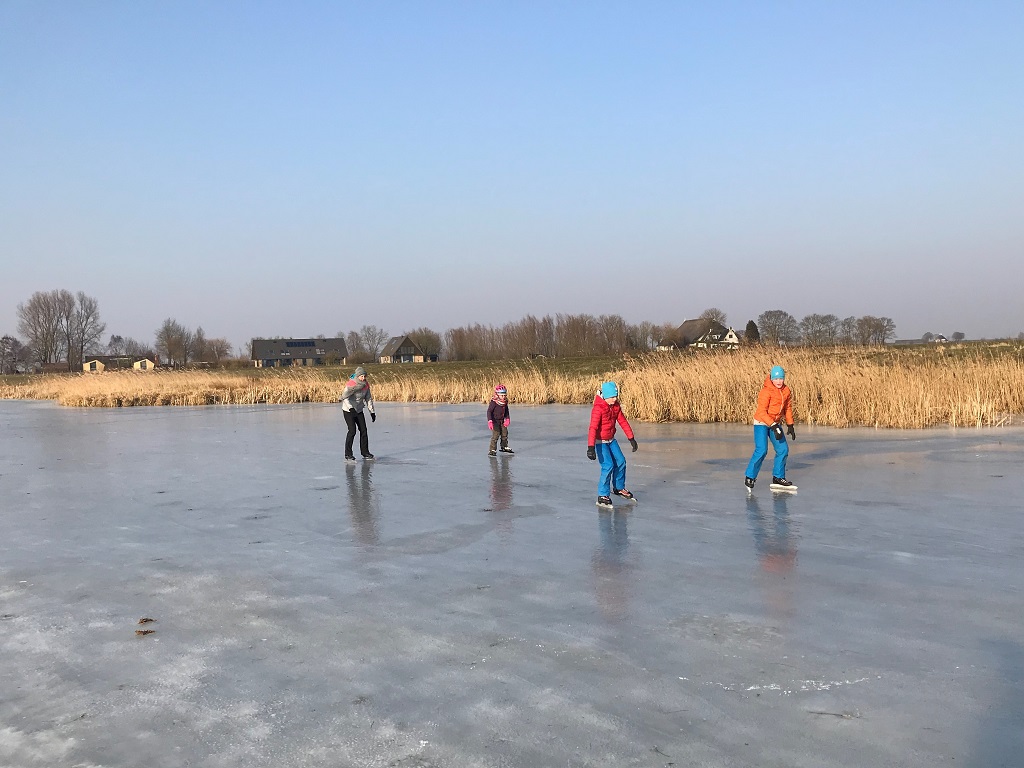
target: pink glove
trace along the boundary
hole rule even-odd
[[[510,424],[510,418],[506,417],[503,422],[503,426],[507,428]]]
[[[494,426],[492,420],[488,420],[488,426],[489,430],[493,431]]]

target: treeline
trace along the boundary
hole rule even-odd
[[[762,343],[813,346],[864,345],[881,345],[895,337],[895,324],[891,318],[870,316],[840,318],[832,314],[811,314],[798,321],[793,315],[782,310],[770,310],[759,314],[755,328]],[[751,336],[748,323],[747,337]]]
[[[630,351],[643,352],[653,350],[660,340],[672,326],[648,322],[629,324],[620,315],[557,314],[538,318],[532,315],[498,326],[475,324],[449,329],[444,335],[444,357],[449,360],[486,360],[543,355],[550,357],[588,356],[615,354]]]

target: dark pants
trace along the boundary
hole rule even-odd
[[[345,457],[353,455],[353,444],[357,426],[360,434],[360,450],[363,457],[369,455],[367,427],[364,413],[352,411],[343,411],[344,416],[348,429],[345,444]]]

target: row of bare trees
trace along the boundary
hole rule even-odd
[[[782,310],[770,310],[759,314],[756,323],[761,342],[768,344],[801,344],[810,346],[865,345],[881,345],[895,337],[895,323],[891,318],[870,316],[840,318],[832,314],[809,314],[799,321],[791,314]]]
[[[29,300],[17,306],[18,331],[31,351],[32,358],[38,363],[52,363],[66,361],[69,370],[80,370],[84,356],[101,348],[100,340],[106,327],[100,318],[97,300],[80,291],[74,294],[66,290],[54,290],[47,292],[35,292]]]
[[[586,356],[651,350],[672,326],[647,322],[629,324],[619,315],[558,314],[539,318],[532,315],[498,326],[476,324],[450,329],[445,333],[443,344],[446,360],[482,360],[543,355],[551,357]]]
[[[195,363],[208,363],[214,365],[219,365],[232,355],[232,346],[226,338],[208,338],[201,326],[194,331],[173,318],[167,318],[157,330],[155,337],[155,350],[168,365],[180,367]]]

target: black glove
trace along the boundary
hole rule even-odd
[[[787,428],[787,432],[790,437],[794,440],[796,439],[795,429],[794,425],[790,424]]]
[[[770,427],[776,439],[780,441],[784,440],[785,435],[781,425],[782,424],[776,423]]]
[[[596,453],[594,445],[590,445],[587,449],[587,458],[590,460],[596,460]]]
[[[371,415],[371,423],[375,422],[376,418],[376,416],[375,412],[371,412],[370,417]]]
[[[629,438],[629,442],[632,448],[632,451],[635,452],[638,450],[638,446],[637,441],[633,438]]]

